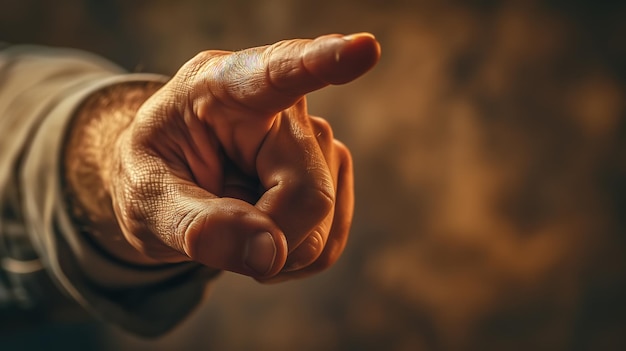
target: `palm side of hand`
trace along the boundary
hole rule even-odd
[[[237,272],[263,280],[305,276],[323,269],[334,263],[341,253],[347,239],[353,205],[351,160],[348,150],[333,138],[332,131],[325,121],[308,115],[303,94],[331,83],[343,84],[366,72],[378,60],[379,48],[372,36],[362,35],[345,39],[339,36],[327,36],[313,40],[295,40],[233,53],[210,51],[200,54],[183,66],[174,78],[144,104],[129,127],[121,136],[114,151],[116,161],[111,171],[111,193],[118,222],[127,240],[143,254],[163,262],[193,260],[214,268]]]

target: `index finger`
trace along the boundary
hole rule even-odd
[[[307,39],[285,40],[269,46],[253,48],[226,55],[221,52],[215,57],[208,60],[202,70],[207,74],[201,74],[199,84],[207,85],[213,97],[228,105],[242,107],[246,109],[271,115],[283,110],[294,104],[305,94],[332,84],[343,84],[351,81],[362,75],[374,66],[380,57],[380,46],[372,34],[366,32],[345,36],[337,34],[322,36],[313,40]]]

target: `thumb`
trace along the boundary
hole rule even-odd
[[[280,272],[285,263],[287,255],[287,242],[283,233],[270,217],[245,201],[233,198],[220,198],[193,184],[179,179],[172,175],[167,175],[156,183],[150,182],[140,184],[142,191],[132,190],[125,186],[125,195],[134,194],[138,197],[117,196],[115,208],[120,227],[129,243],[147,256],[163,262],[180,262],[181,259],[194,261],[215,269],[231,271],[259,279],[272,277]]]
[[[183,235],[183,245],[182,249],[188,257],[197,262],[213,268],[230,271],[258,278],[267,278],[279,273],[285,263],[287,254],[287,243],[284,235],[268,216],[245,201],[231,198],[200,199],[193,201],[185,206],[189,211],[178,224]]]

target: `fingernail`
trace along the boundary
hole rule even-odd
[[[346,35],[341,38],[343,43],[348,43],[351,45],[357,45],[357,43],[361,44],[365,42],[371,41],[375,42],[378,47],[376,40],[373,34],[366,32],[357,33]],[[343,46],[335,52],[335,62],[340,62],[344,58],[345,54],[345,46]]]
[[[356,33],[348,35],[343,36],[343,39],[347,41],[351,41],[355,39],[362,38],[370,38],[375,39],[375,37],[373,34],[366,32],[362,32],[360,33]]]
[[[266,275],[272,269],[276,254],[276,247],[272,235],[266,231],[261,233],[258,233],[248,239],[245,246],[244,253],[244,262],[249,268],[262,275]]]

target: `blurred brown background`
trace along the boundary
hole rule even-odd
[[[0,0],[0,39],[11,42],[77,47],[101,54],[131,70],[170,74],[197,52],[208,48],[234,50],[295,37],[314,37],[325,33],[371,31],[382,42],[382,61],[370,74],[347,86],[329,88],[309,96],[309,110],[330,120],[338,136],[352,149],[356,168],[357,206],[351,241],[341,261],[327,272],[311,279],[266,287],[245,278],[227,274],[218,281],[205,305],[173,333],[155,341],[140,340],[107,326],[93,325],[40,328],[0,339],[15,347],[39,340],[50,350],[72,348],[117,350],[626,350],[626,257],[625,253],[626,205],[626,2],[564,0],[526,1],[226,0],[133,1],[113,0]]]

